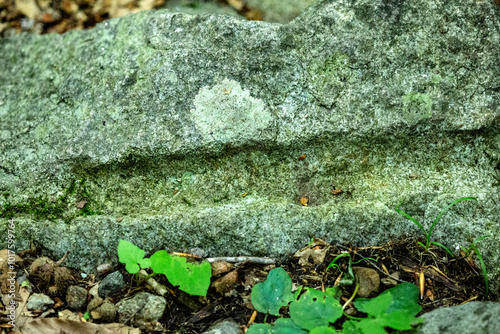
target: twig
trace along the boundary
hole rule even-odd
[[[233,263],[245,262],[246,261],[258,264],[274,264],[275,260],[271,258],[249,257],[245,256],[242,256],[238,257],[221,257],[207,258],[207,262],[211,263],[219,261],[223,261]]]

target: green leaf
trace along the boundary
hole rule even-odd
[[[267,324],[252,324],[246,333],[249,334],[307,334],[307,332],[303,330],[294,323],[291,319],[285,318],[280,318],[276,320],[275,325]]]
[[[436,245],[442,248],[446,251],[453,257],[454,257],[454,255],[447,247],[442,244],[438,242],[431,241],[430,244]]]
[[[483,260],[482,256],[479,251],[475,246],[474,244],[475,243],[471,244],[470,248],[474,250],[479,259],[480,263],[482,269],[485,282],[485,296],[487,296],[489,291],[489,285],[488,276],[485,264]]]
[[[360,321],[349,320],[351,321],[346,321],[342,326],[342,334],[362,334],[361,328],[360,330],[357,326],[357,325],[359,322]]]
[[[387,334],[387,331],[385,330],[383,321],[380,321],[380,318],[367,318],[362,320],[355,324],[355,327],[364,334]]]
[[[359,299],[354,302],[355,307],[360,311],[368,314],[369,317],[356,323],[354,322],[348,325],[349,330],[357,329],[366,334],[373,334],[386,333],[384,327],[389,327],[399,330],[407,330],[412,328],[412,324],[424,321],[423,319],[413,317],[420,312],[421,307],[418,303],[418,298],[419,290],[417,286],[409,283],[404,283],[385,291],[375,298],[370,300],[368,299]]]
[[[331,323],[333,323],[342,316],[343,312],[340,304],[337,299],[330,295],[314,289],[306,288],[306,292],[302,295],[298,301],[291,303],[289,309],[291,318],[296,324],[302,328],[309,330],[322,326],[327,326]]]
[[[391,305],[393,301],[393,296],[389,293],[383,293],[375,298],[371,299],[366,299],[356,300],[354,303],[355,307],[361,312],[367,313],[369,315],[373,317],[378,317],[382,315],[387,312],[387,310]]]
[[[120,240],[117,251],[119,259],[119,262],[124,263],[127,271],[132,274],[137,273],[140,269],[138,263],[144,258],[145,252],[141,249],[133,244],[129,242],[124,240]]]
[[[275,321],[273,334],[274,333],[279,334],[307,334],[307,332],[303,330],[295,324],[292,320],[293,319],[285,318],[280,318]]]
[[[385,312],[390,313],[394,311],[403,310],[414,316],[420,312],[422,308],[418,303],[419,293],[419,289],[416,285],[409,283],[405,282],[383,292],[382,294],[386,293],[390,293],[393,297],[393,301],[390,306]]]
[[[454,201],[449,205],[442,211],[439,214],[433,222],[430,229],[429,230],[428,235],[430,238],[433,229],[438,220],[454,205],[462,201],[467,200],[473,200],[477,201],[477,199],[473,197],[463,197]]]
[[[152,270],[156,273],[164,274],[172,285],[177,286],[183,291],[189,294],[195,295],[206,296],[210,283],[211,271],[211,267],[208,262],[204,262],[199,265],[191,263],[187,263],[186,259],[182,257],[173,257],[163,250],[155,253],[150,257]]]
[[[412,328],[412,324],[422,322],[425,320],[421,318],[416,318],[408,312],[404,310],[399,310],[393,312],[384,314],[383,316],[379,318],[380,322],[385,326],[390,327],[397,330],[408,330]]]
[[[324,326],[320,327],[317,327],[310,331],[309,334],[329,334],[336,333],[336,331],[329,327]]]
[[[256,310],[262,313],[268,313],[277,316],[279,315],[279,310],[282,306],[286,306],[290,302],[294,300],[294,295],[291,291],[292,287],[292,283],[291,279],[284,269],[279,267],[270,271],[270,272],[267,278],[263,283],[259,283],[254,286],[251,293],[251,301]]]
[[[264,324],[256,323],[257,324],[252,324],[247,331],[246,334],[269,334],[273,333],[272,325],[268,324]]]
[[[389,306],[385,308],[384,313],[390,313],[399,310],[403,310],[412,315],[416,315],[421,311],[421,307],[418,303],[419,289],[416,285],[405,282],[385,291],[375,298],[371,299],[358,298],[354,303],[355,306],[359,311],[370,314],[365,308],[365,304],[370,303],[379,304],[379,300],[384,301],[385,295],[390,294],[392,299],[392,301]]]
[[[332,297],[337,300],[340,300],[342,294],[342,290],[338,287],[333,287],[329,288],[326,288],[325,291],[325,295]]]
[[[342,253],[338,255],[331,261],[332,262],[328,265],[327,269],[331,268],[332,267],[337,267],[340,271],[340,267],[334,263],[337,261],[337,260],[343,257],[350,256],[350,254],[348,253]]]
[[[138,263],[141,268],[142,269],[149,268],[151,265],[151,260],[147,258],[143,259],[141,259]]]

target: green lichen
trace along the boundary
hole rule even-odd
[[[431,77],[431,83],[436,84],[438,84],[444,79],[440,76],[442,75],[436,74]]]
[[[4,193],[5,202],[0,212],[0,218],[12,219],[18,215],[30,215],[39,220],[49,220],[55,222],[60,219],[67,223],[78,216],[87,216],[99,214],[100,213],[92,208],[92,200],[91,195],[85,184],[85,179],[78,181],[72,181],[62,195],[54,199],[47,196],[41,196],[30,198],[23,203],[13,204],[9,201],[10,193]],[[81,209],[74,210],[75,203],[83,201],[86,202]]]
[[[406,121],[410,124],[415,124],[424,119],[429,119],[432,115],[432,99],[426,94],[411,92],[402,97],[403,106],[403,110],[402,115]]]
[[[347,55],[340,53],[334,53],[324,61],[312,63],[309,67],[309,79],[310,93],[324,106],[331,107],[336,99],[346,87],[352,76],[352,71],[349,66],[349,58]]]

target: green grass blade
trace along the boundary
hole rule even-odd
[[[427,251],[428,250],[428,246],[427,246],[420,242],[417,242],[417,244],[418,244],[424,248],[424,251]]]
[[[339,259],[339,258],[347,256],[351,256],[350,255],[349,253],[342,253],[340,254],[333,259],[327,268],[328,269],[335,266],[340,270],[340,267],[334,263]]]
[[[428,237],[430,238],[432,231],[435,225],[440,218],[454,205],[462,201],[471,199],[472,200],[476,200],[477,202],[477,199],[473,197],[463,197],[454,201],[443,210],[436,218],[431,226],[430,231],[429,229]]]
[[[492,237],[492,235],[487,235],[483,236],[479,238],[472,242],[472,245],[474,245],[478,242],[488,237]]]
[[[487,296],[489,291],[489,284],[487,272],[486,267],[484,263],[483,259],[480,253],[477,248],[473,245],[469,246],[474,250],[479,259],[485,282],[485,296]]]
[[[403,203],[401,202],[396,208],[395,210],[399,213],[401,214],[412,221],[413,222],[421,229],[426,237],[427,239],[427,233],[422,225],[415,219],[406,213],[399,209],[399,206]]]
[[[442,248],[446,251],[453,257],[454,255],[447,247],[440,243],[436,242],[430,242],[430,244],[436,245]]]

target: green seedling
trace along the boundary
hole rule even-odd
[[[141,269],[147,268],[151,266],[151,261],[148,259],[144,259],[145,253],[142,249],[129,242],[124,240],[120,240],[117,251],[120,263],[124,263],[127,271],[132,274],[136,274]]]
[[[269,333],[294,334],[308,333],[313,334],[329,334],[338,332],[330,325],[336,322],[344,315],[350,319],[343,324],[343,333],[360,334],[382,333],[386,334],[385,327],[389,327],[398,330],[406,330],[411,329],[412,325],[424,321],[415,317],[421,310],[418,300],[419,290],[414,284],[404,283],[384,292],[374,299],[357,299],[354,304],[360,312],[367,313],[367,318],[357,318],[345,315],[340,304],[341,291],[337,288],[328,288],[323,292],[310,288],[305,288],[305,292],[301,294],[301,289],[294,293],[291,292],[291,280],[287,273],[281,268],[275,268],[269,274],[267,280],[254,286],[251,296],[252,302],[256,311],[278,315],[280,308],[289,304],[290,318],[280,318],[273,324],[253,324],[246,333],[251,334],[265,334]]]
[[[185,258],[181,257],[174,257],[170,255],[164,250],[156,252],[149,258],[144,258],[145,254],[143,250],[129,242],[121,239],[118,246],[118,252],[119,262],[124,263],[127,271],[132,274],[137,273],[140,269],[151,268],[155,274],[164,274],[172,285],[179,286],[179,289],[189,294],[195,295],[206,296],[210,284],[211,270],[211,266],[208,262],[204,262],[198,265],[187,262]]]
[[[476,243],[488,237],[491,237],[491,235],[486,235],[479,238],[472,242],[468,249],[466,249],[462,247],[460,247],[464,252],[466,258],[472,255],[472,251],[474,251],[479,259],[484,278],[485,282],[485,296],[488,295],[489,289],[489,284],[487,271],[482,256],[476,246]]]
[[[427,251],[431,245],[435,245],[440,247],[447,251],[452,257],[453,254],[447,247],[440,243],[430,240],[432,232],[436,224],[443,215],[454,205],[462,201],[467,200],[478,200],[473,197],[463,197],[454,201],[449,205],[442,211],[440,213],[433,222],[429,230],[430,231],[426,231],[424,227],[415,219],[406,213],[399,209],[399,207],[402,203],[402,202],[396,207],[396,211],[412,221],[414,223],[422,230],[425,236],[426,240],[426,244],[419,242],[417,243],[424,248],[424,251]]]
[[[333,259],[329,265],[328,265],[327,269],[335,267],[336,268],[341,272],[342,272],[340,266],[335,263],[337,260],[343,257],[349,257],[348,270],[344,277],[340,280],[339,284],[344,286],[345,285],[353,285],[355,280],[355,278],[352,269],[352,265],[354,264],[355,265],[359,263],[364,260],[371,260],[377,262],[377,260],[372,258],[362,258],[361,260],[354,262],[351,258],[349,253],[341,253]]]

